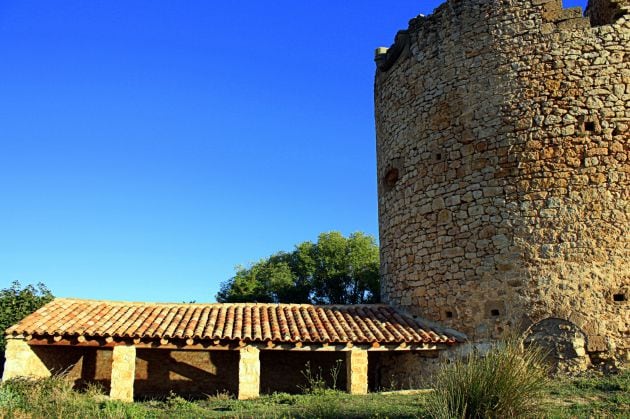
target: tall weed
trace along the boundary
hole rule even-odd
[[[445,418],[509,418],[532,417],[539,413],[541,404],[540,402],[548,383],[548,369],[544,363],[544,352],[534,348],[524,348],[521,341],[511,339],[506,342],[494,345],[485,355],[475,351],[465,358],[443,367],[436,377],[435,390],[427,397],[427,407],[432,417],[441,419]]]

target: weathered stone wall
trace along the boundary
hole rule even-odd
[[[585,335],[585,348],[595,363],[606,359],[615,365],[628,358],[630,344],[628,304],[630,276],[629,172],[630,98],[630,15],[617,16],[612,23],[592,27],[579,9],[562,9],[560,0],[451,0],[439,7],[432,16],[414,18],[388,54],[377,57],[379,68],[375,81],[381,256],[384,300],[415,315],[435,320],[464,332],[474,341],[494,340],[513,328],[522,330],[551,317],[574,324]],[[603,1],[591,3],[592,14],[602,10]]]
[[[381,391],[388,391],[412,389],[427,389],[433,387],[433,377],[438,371],[445,359],[439,355],[444,351],[427,352],[399,352],[393,351],[391,352],[374,352],[369,354],[370,386],[370,390]]]
[[[238,353],[234,351],[178,351],[147,349],[138,349],[137,354],[135,381],[135,391],[137,396],[143,398],[162,397],[172,391],[185,397],[199,397],[227,392],[236,395],[238,387]]]
[[[74,383],[75,387],[80,389],[89,384],[99,384],[108,395],[110,388],[112,357],[112,349],[103,350],[94,348],[68,347],[42,346],[31,346],[32,350],[52,374],[64,374],[66,378]]]
[[[330,389],[335,383],[332,376],[333,369],[339,368],[336,385],[337,389],[344,390],[346,386],[345,353],[338,352],[272,351],[262,351],[260,355],[261,363],[261,393],[270,394],[274,392],[301,393],[303,388],[308,388],[309,384],[305,376],[307,369],[307,362],[313,378],[320,375]]]

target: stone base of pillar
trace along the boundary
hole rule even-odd
[[[17,377],[21,377],[42,378],[49,377],[51,373],[46,366],[24,339],[11,338],[7,338],[6,342],[5,357],[5,364],[2,379],[2,381]]]
[[[111,382],[110,399],[117,400],[128,402],[133,402],[135,373],[136,348],[133,346],[115,346],[113,350],[112,359]]]
[[[356,349],[346,352],[347,389],[350,394],[355,394],[359,395],[368,393],[368,352],[364,350]]]
[[[239,369],[238,374],[239,378],[238,389],[238,399],[241,400],[258,398],[260,394],[260,366],[259,349],[252,346],[248,346],[239,350]]]

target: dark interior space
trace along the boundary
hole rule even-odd
[[[314,384],[318,381],[324,382],[327,388],[335,388],[345,390],[346,384],[345,352],[275,351],[261,351],[260,355],[261,365],[261,394],[270,394],[274,392],[300,393]]]

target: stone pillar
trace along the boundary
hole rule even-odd
[[[46,366],[24,339],[18,338],[6,338],[5,359],[6,357],[2,380],[6,380],[17,377],[23,377],[42,378],[49,377],[51,374]]]
[[[351,394],[367,394],[368,390],[368,353],[366,350],[356,349],[352,349],[346,353],[347,388],[347,391]]]
[[[133,402],[135,372],[136,346],[115,346],[113,350],[112,359],[111,384],[110,398],[114,400],[119,400],[129,402]]]
[[[239,379],[238,386],[238,400],[250,399],[259,397],[260,391],[260,366],[259,349],[253,346],[247,346],[239,350],[239,368],[238,375]]]

